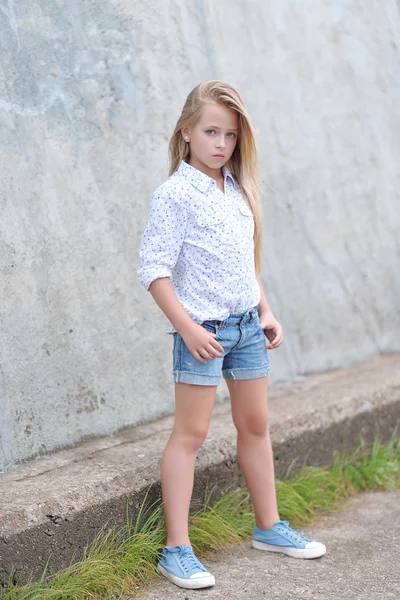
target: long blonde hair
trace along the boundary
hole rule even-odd
[[[231,158],[226,165],[239,183],[243,194],[254,216],[255,225],[254,238],[254,247],[255,269],[257,274],[261,272],[262,234],[262,216],[260,200],[260,182],[259,167],[253,127],[246,109],[237,91],[227,83],[217,80],[202,81],[191,91],[187,98],[169,143],[170,175],[176,172],[182,160],[186,159],[190,154],[190,144],[183,139],[181,131],[184,126],[193,127],[200,121],[203,106],[207,103],[214,103],[222,105],[234,110],[238,115],[239,127],[237,144]]]

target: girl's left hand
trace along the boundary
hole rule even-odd
[[[264,331],[264,333],[268,339],[270,343],[267,347],[267,349],[274,349],[280,346],[283,340],[282,327],[275,317],[271,311],[260,315],[260,325]]]

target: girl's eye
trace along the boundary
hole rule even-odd
[[[215,132],[215,130],[209,129],[211,130],[206,130],[206,133],[209,134],[214,134]]]
[[[231,132],[227,134],[231,137],[234,138],[236,137],[236,133],[232,132]]]

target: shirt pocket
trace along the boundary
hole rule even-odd
[[[249,206],[245,202],[241,202],[239,205],[239,209],[241,214],[246,217],[250,217],[254,218],[254,216]]]
[[[211,206],[201,206],[191,207],[191,208],[196,224],[197,225],[202,228],[212,228],[221,224],[226,220],[227,216],[227,212],[226,208],[217,205]]]
[[[245,244],[249,243],[253,238],[255,225],[254,220],[254,216],[249,206],[244,201],[239,203],[239,212],[238,214],[241,230],[244,236],[244,240]]]

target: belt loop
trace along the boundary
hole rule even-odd
[[[244,324],[247,322],[252,322],[252,309],[251,309],[247,311],[243,314],[243,315],[240,322],[240,325]]]

